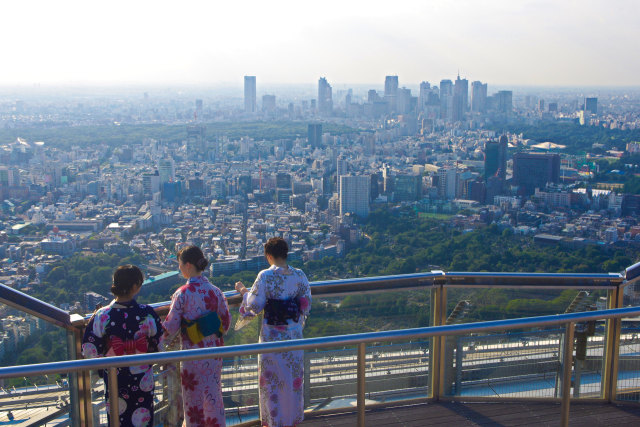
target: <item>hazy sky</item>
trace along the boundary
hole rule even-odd
[[[388,74],[399,74],[400,84],[415,84],[425,79],[437,84],[442,78],[454,78],[458,70],[469,79],[507,85],[640,85],[640,0],[521,0],[323,1],[170,1],[113,0],[104,2],[84,1],[19,0],[0,4],[0,85],[24,84],[163,83],[193,84],[242,83],[242,75],[257,75],[257,83],[312,83],[324,75],[332,83],[381,83]]]

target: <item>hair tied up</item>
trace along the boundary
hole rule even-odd
[[[207,267],[208,263],[208,261],[204,258],[202,258],[197,261],[197,265],[196,266],[199,270],[203,270]]]

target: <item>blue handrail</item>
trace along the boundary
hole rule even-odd
[[[478,333],[490,331],[542,327],[587,321],[640,316],[640,306],[614,309],[524,318],[418,328],[343,335],[231,346],[165,352],[57,362],[0,368],[0,379],[27,376],[73,372],[149,364],[163,364],[217,357],[229,357],[330,347],[385,341],[407,340],[420,338]]]

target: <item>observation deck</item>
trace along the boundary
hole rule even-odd
[[[89,316],[74,315],[0,284],[0,302],[64,330],[67,338],[66,361],[0,368],[0,425],[98,426],[107,424],[102,382],[94,372],[105,368],[113,379],[117,367],[153,363],[156,375],[156,426],[175,426],[182,409],[175,403],[173,391],[180,385],[170,365],[179,361],[223,357],[223,394],[228,425],[258,425],[257,354],[295,350],[305,350],[305,423],[310,426],[341,425],[580,425],[640,424],[640,307],[625,305],[625,296],[640,293],[640,263],[620,273],[590,274],[431,272],[402,275],[312,282],[314,306],[307,325],[307,339],[257,344],[257,329],[243,330],[242,334],[231,332],[228,340],[237,344],[221,347],[83,360],[80,354],[80,339]],[[537,307],[522,305],[503,313],[493,313],[473,300],[496,298],[496,289],[507,290],[510,301],[529,297],[542,289],[557,303],[546,305],[544,313],[536,312]],[[239,306],[241,297],[234,291],[225,293],[231,308]],[[169,302],[152,304],[161,317],[168,311]],[[7,412],[11,411],[15,420],[8,421]]]

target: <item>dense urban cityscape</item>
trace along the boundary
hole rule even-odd
[[[290,242],[293,260],[300,262],[342,257],[368,239],[361,226],[372,211],[408,207],[426,217],[438,218],[464,232],[494,224],[517,235],[531,236],[538,244],[578,248],[590,245],[637,248],[640,243],[638,166],[640,162],[640,93],[631,89],[561,89],[493,90],[479,80],[470,83],[459,75],[454,80],[444,79],[437,84],[421,81],[417,91],[400,85],[399,76],[386,76],[383,89],[348,88],[334,91],[327,78],[319,78],[316,95],[306,87],[285,88],[282,94],[260,90],[257,76],[244,76],[244,93],[191,97],[191,92],[123,91],[122,95],[82,93],[62,95],[34,88],[3,97],[0,103],[0,194],[2,199],[0,283],[28,293],[39,291],[56,276],[51,274],[61,260],[77,255],[104,253],[121,257],[136,255],[164,299],[179,281],[174,253],[187,243],[200,245],[211,262],[210,273],[213,277],[264,268],[262,245],[269,236],[280,235]],[[0,357],[39,327],[37,321],[4,314]],[[105,292],[86,291],[75,299],[64,300],[64,294],[48,294],[54,303],[71,312],[88,313],[109,299]],[[534,139],[543,130],[562,139]]]

